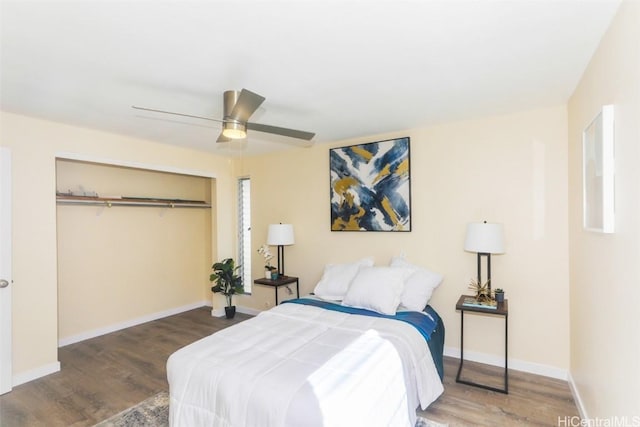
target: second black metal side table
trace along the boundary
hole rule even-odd
[[[462,295],[459,299],[456,305],[456,310],[460,310],[461,318],[460,343],[460,363],[456,378],[456,382],[479,387],[489,390],[508,394],[508,301],[504,299],[504,302],[499,303],[495,309],[480,307],[465,305],[465,298],[474,298],[467,295]],[[504,317],[505,328],[504,349],[504,388],[499,388],[477,383],[472,381],[464,380],[460,378],[464,362],[464,316],[465,312],[475,313],[479,313]]]

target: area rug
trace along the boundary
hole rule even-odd
[[[169,394],[165,391],[163,391],[113,416],[108,419],[97,424],[95,427],[162,427],[169,426]]]
[[[168,427],[169,405],[169,396],[167,392],[163,391],[124,411],[111,417],[110,418],[95,425],[95,427]],[[446,424],[437,423],[418,416],[415,427],[446,427]]]

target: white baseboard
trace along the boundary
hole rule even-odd
[[[568,377],[568,381],[570,389],[578,410],[580,416],[582,420],[589,420],[589,418],[583,402],[579,392],[573,378],[569,372]]]
[[[13,375],[13,385],[14,387],[31,381],[45,376],[54,373],[59,372],[61,368],[60,362],[58,361],[47,365],[41,366],[35,369],[25,372]]]
[[[115,324],[85,332],[75,335],[59,339],[58,345],[61,347],[96,337],[113,332],[159,319],[201,307],[208,305],[210,301],[202,301],[154,313],[133,319],[128,320]]]
[[[509,358],[508,363],[509,369],[530,373],[563,380],[568,380],[568,371],[557,367]],[[504,367],[504,359],[496,356],[484,353],[469,351],[465,351],[465,361],[471,361],[495,366]],[[444,355],[460,359],[460,348],[444,347]]]
[[[89,339],[109,333],[155,320],[177,314],[207,305],[208,301],[199,302],[154,313],[101,328],[85,332],[72,336],[59,339],[58,344],[61,347]],[[24,372],[13,375],[13,386],[17,386],[56,372],[61,370],[60,362],[56,362]]]

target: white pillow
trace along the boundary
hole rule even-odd
[[[358,272],[361,267],[373,266],[373,258],[365,258],[353,263],[337,264],[330,264],[326,265],[321,279],[316,286],[314,290],[314,294],[324,299],[331,300],[342,300],[346,294],[351,282]]]
[[[439,274],[418,266],[412,265],[402,257],[393,257],[390,265],[394,267],[400,267],[408,269],[410,273],[404,282],[404,288],[401,297],[401,304],[409,310],[422,311],[427,305],[435,289],[439,286],[443,279],[443,276]]]
[[[355,276],[341,305],[371,310],[380,313],[390,315],[394,315],[400,303],[400,299],[404,285],[403,280],[404,273],[402,269],[391,267],[362,267]]]

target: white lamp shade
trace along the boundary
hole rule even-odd
[[[502,224],[494,223],[472,223],[468,224],[464,247],[465,251],[481,253],[500,254],[504,253],[504,232]]]
[[[268,228],[267,244],[273,246],[288,245],[292,245],[295,243],[293,226],[290,224],[271,224]]]

